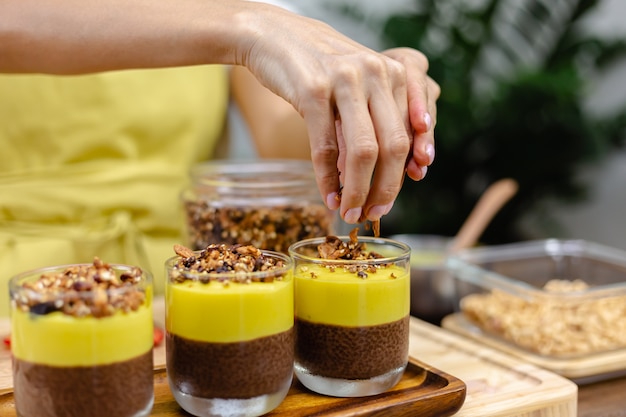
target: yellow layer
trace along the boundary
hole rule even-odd
[[[395,266],[379,270],[375,273],[369,273],[367,279],[360,279],[354,274],[338,268],[333,273],[317,265],[306,265],[306,272],[302,272],[301,267],[297,268],[295,280],[295,313],[296,317],[315,323],[331,324],[346,326],[368,326],[386,323],[398,320],[408,315],[410,307],[410,282],[409,273],[403,268]],[[389,277],[392,271],[397,278]],[[316,278],[311,278],[311,272],[315,273]]]
[[[105,364],[127,360],[146,353],[153,347],[153,318],[151,306],[142,306],[138,311],[127,314],[119,313],[109,317],[99,318],[87,317],[77,318],[56,312],[45,315],[36,315],[16,310],[11,313],[12,328],[11,343],[12,354],[17,358],[35,363],[57,366],[87,366]]]
[[[233,342],[253,339],[286,331],[293,327],[293,281],[290,275],[281,280],[268,283],[231,284],[226,287],[220,283],[213,282],[207,285],[196,282],[173,283],[166,285],[166,327],[169,332],[192,340],[211,342]]]

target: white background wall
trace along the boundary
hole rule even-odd
[[[584,239],[626,250],[626,149],[612,155],[598,166],[583,170],[580,174],[592,184],[589,201],[575,205],[564,205],[549,202],[544,209],[558,219],[562,228],[555,228],[543,222],[540,214],[534,213],[528,216],[525,223],[531,235],[537,238],[555,237]],[[589,111],[600,113],[610,111],[626,102],[626,60],[590,81],[590,89],[586,105]],[[344,33],[373,48],[378,48],[377,34],[369,30],[366,24],[355,25],[353,21],[336,13],[329,13],[322,5],[330,0],[284,0],[291,2],[305,14],[325,21]],[[608,37],[619,35],[626,36],[626,0],[603,0],[594,14],[590,15],[586,25],[587,29]],[[351,0],[352,4],[358,4],[365,15],[375,19],[411,6],[412,0]],[[247,133],[239,118],[236,108],[232,108],[231,119],[233,138],[231,148],[235,156],[254,157],[254,152],[247,143]],[[351,3],[347,0],[343,0],[343,3]]]

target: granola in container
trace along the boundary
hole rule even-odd
[[[188,245],[194,250],[200,250],[211,244],[241,244],[252,245],[258,248],[286,253],[289,246],[299,240],[332,234],[334,215],[325,205],[318,192],[312,167],[309,162],[297,160],[263,160],[259,161],[215,161],[198,165],[191,170],[191,186],[181,193],[185,216],[185,229]]]

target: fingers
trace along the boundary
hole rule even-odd
[[[341,166],[343,185],[340,212],[346,223],[356,223],[364,219],[377,220],[389,212],[400,189],[405,170],[405,162],[409,153],[411,142],[408,132],[409,127],[407,94],[405,82],[406,74],[402,65],[381,55],[377,55],[377,60],[368,59],[365,73],[361,73],[345,70],[343,79],[336,91],[336,107],[341,120],[337,135],[340,151],[339,162]]]
[[[332,210],[338,209],[340,205],[340,198],[339,194],[340,186],[340,181],[338,168],[339,154],[339,144],[344,139],[338,139],[336,131],[335,120],[335,113],[328,105],[324,106],[310,106],[310,110],[305,118],[310,139],[311,145],[311,157],[316,177],[317,186],[326,203],[327,207]]]
[[[405,163],[411,148],[411,141],[406,84],[406,74],[404,66],[396,61],[389,61],[388,67],[390,82],[389,89],[385,91],[379,91],[372,98],[370,102],[370,110],[375,129],[375,133],[378,140],[379,152],[369,195],[364,210],[364,218],[374,221],[389,213],[400,190],[405,172]]]
[[[378,157],[378,146],[375,129],[370,116],[368,97],[363,95],[360,77],[356,73],[354,78],[346,78],[336,92],[336,103],[338,114],[341,120],[339,137],[342,137],[345,148],[342,158],[344,165],[342,173],[343,185],[341,200],[340,214],[347,223],[357,223],[361,218],[364,206],[370,193],[370,185]]]
[[[329,208],[334,209],[339,208],[342,218],[348,223],[356,223],[365,219],[373,221],[379,219],[390,211],[400,190],[405,172],[415,180],[422,179],[434,158],[434,143],[433,130],[436,113],[435,101],[439,94],[438,87],[425,73],[427,66],[422,55],[412,50],[407,56],[400,54],[402,62],[379,55],[370,54],[365,61],[355,62],[359,65],[337,65],[326,79],[330,85],[320,91],[331,91],[334,110],[326,105],[320,113],[318,105],[307,105],[306,117],[311,134],[312,155],[319,186]],[[337,194],[342,185],[342,191],[340,200]]]
[[[406,80],[410,122],[413,133],[412,154],[407,163],[406,171],[408,176],[414,180],[420,180],[424,178],[435,157],[434,130],[436,122],[436,102],[440,94],[440,87],[427,75],[428,67],[428,60],[421,52],[406,48],[394,48],[384,52],[385,54],[404,64],[407,72]]]
[[[423,131],[414,130],[413,141],[413,151],[407,165],[407,175],[412,179],[417,181],[422,179],[426,176],[429,166],[433,163],[435,156],[434,129],[436,124],[437,116],[436,101],[440,94],[440,86],[427,76],[427,84],[426,88],[427,94],[427,103],[425,113],[419,110],[420,106],[416,105],[411,108],[411,118],[416,119],[423,115]]]

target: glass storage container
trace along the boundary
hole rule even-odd
[[[331,235],[335,214],[326,208],[317,187],[311,162],[299,160],[258,160],[246,161],[224,160],[197,165],[191,170],[191,186],[182,193],[185,216],[187,243],[194,250],[203,249],[210,244],[250,244],[261,249],[286,253],[291,244],[303,239]]]

